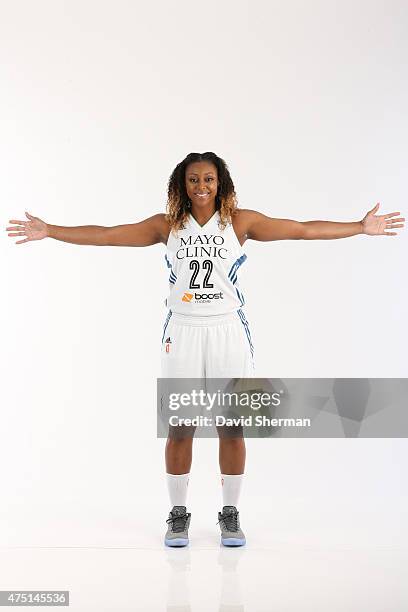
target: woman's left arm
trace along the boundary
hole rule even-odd
[[[255,211],[248,211],[246,236],[250,239],[264,241],[288,239],[304,239],[308,240],[321,239],[335,239],[349,237],[360,234],[395,236],[398,232],[384,231],[404,227],[405,218],[395,218],[401,212],[395,212],[382,215],[375,215],[379,207],[379,202],[373,209],[369,211],[361,221],[346,223],[348,222],[315,221],[299,222],[287,219],[273,219]]]

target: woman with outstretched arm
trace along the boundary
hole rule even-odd
[[[244,378],[254,376],[252,340],[249,325],[243,310],[244,298],[238,279],[239,268],[247,258],[242,248],[246,240],[264,241],[283,240],[325,240],[345,238],[361,234],[372,236],[397,236],[396,229],[403,228],[405,220],[398,211],[378,216],[379,203],[360,220],[348,223],[316,220],[304,222],[269,217],[257,211],[238,208],[234,186],[226,162],[212,152],[191,153],[176,166],[169,179],[167,214],[156,214],[140,222],[109,227],[91,225],[74,227],[52,225],[26,212],[27,220],[10,220],[11,226],[6,228],[10,237],[19,237],[17,244],[48,238],[80,245],[146,247],[160,242],[166,245],[166,260],[169,272],[169,294],[166,302],[168,309],[162,336],[161,356],[163,377],[208,378]],[[186,503],[192,456],[193,428],[184,436],[175,435],[170,427],[165,456],[171,509],[164,543],[169,546],[183,546],[187,545],[191,513],[187,512]],[[219,435],[219,459],[221,475],[223,509],[218,514],[222,543],[226,546],[242,546],[246,541],[239,520],[238,503],[245,465],[245,443],[242,434],[235,437]]]

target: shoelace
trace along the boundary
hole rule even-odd
[[[234,532],[238,531],[238,516],[239,512],[235,512],[231,513],[221,514],[220,519],[217,523],[223,522],[226,527],[228,531]]]
[[[173,532],[178,532],[176,533],[182,532],[185,530],[185,526],[188,519],[188,514],[176,515],[172,515],[174,514],[170,513],[170,517],[166,520],[166,523],[171,523],[171,528]]]

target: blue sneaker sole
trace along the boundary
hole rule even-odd
[[[177,538],[173,539],[165,539],[165,545],[171,547],[182,547],[188,545],[189,540],[184,538]]]
[[[221,541],[224,546],[242,546],[246,544],[246,539],[230,538],[221,538]]]

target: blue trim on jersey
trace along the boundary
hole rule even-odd
[[[249,327],[249,325],[243,312],[240,308],[237,312],[240,318],[246,332],[246,333],[250,347],[252,358],[254,354],[254,349],[251,338]]]
[[[241,303],[240,305],[241,307],[244,306],[245,302],[243,294],[239,291],[237,287],[235,287],[238,298],[239,299]]]
[[[169,283],[171,284],[175,284],[177,280],[177,276],[175,274],[172,269],[172,266],[168,259],[167,255],[165,253],[165,259],[167,266],[167,267],[171,269],[169,279]]]
[[[229,273],[228,278],[234,286],[237,282],[237,272],[239,268],[247,259],[247,255],[243,254],[236,260],[231,268]],[[235,289],[241,307],[245,305],[245,300],[243,295],[236,286]]]
[[[164,339],[167,327],[169,322],[172,315],[172,311],[170,309],[168,314],[163,328],[162,343],[163,344]]]
[[[237,280],[237,272],[240,266],[245,262],[247,258],[247,254],[243,254],[236,260],[230,270],[228,277],[233,283],[234,285]]]

